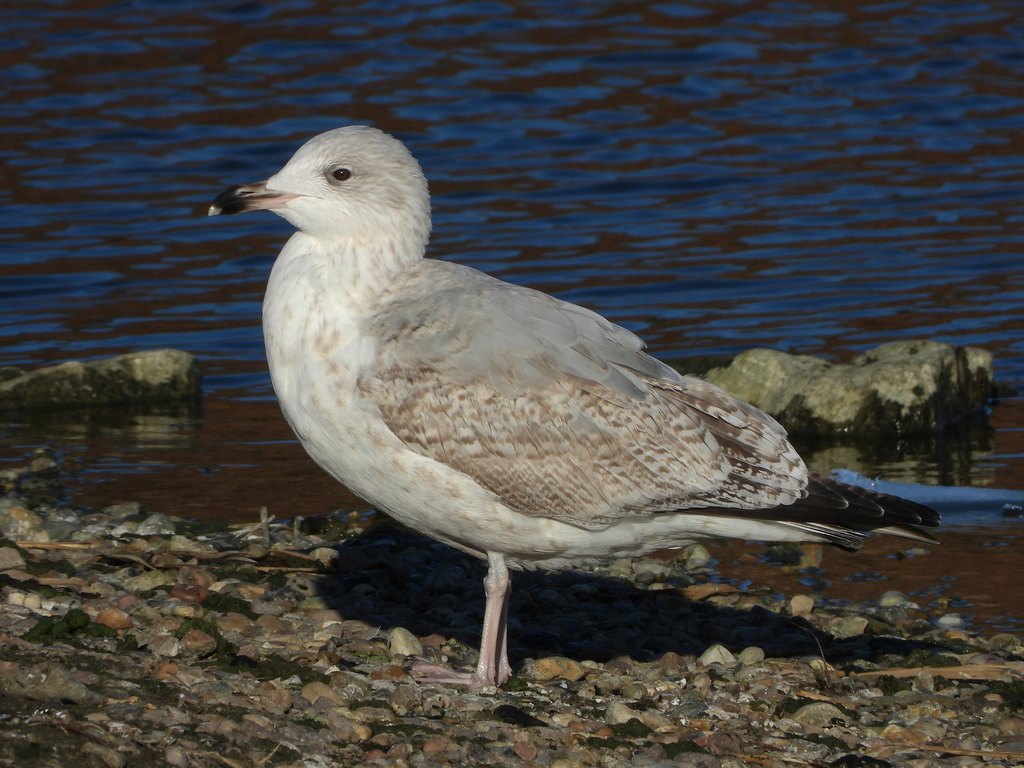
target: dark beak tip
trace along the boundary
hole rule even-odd
[[[232,186],[218,195],[209,207],[207,211],[207,216],[226,215],[232,215],[240,213],[248,209],[245,198],[241,193],[242,186]]]

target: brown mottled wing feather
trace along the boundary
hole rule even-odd
[[[700,379],[683,377],[642,352],[642,342],[627,331],[582,308],[502,282],[465,267],[427,260],[391,290],[366,330],[377,343],[376,367],[360,381],[361,393],[408,448],[459,470],[495,494],[505,505],[525,515],[549,517],[587,528],[601,528],[627,515],[719,512],[728,517],[774,520],[851,549],[858,547],[865,531],[878,530],[923,541],[935,541],[913,525],[938,525],[938,515],[927,507],[811,474],[773,418]]]
[[[707,508],[754,510],[790,504],[803,496],[807,471],[776,421],[702,380],[681,376],[642,352],[642,343],[628,332],[583,309],[531,290],[513,287],[461,266],[429,261],[408,283],[397,285],[369,329],[378,342],[378,366],[361,383],[364,396],[375,404],[387,424],[410,448],[469,475],[509,507],[526,515],[551,517],[585,527],[602,527],[624,516]],[[430,293],[418,293],[412,286],[430,285]]]

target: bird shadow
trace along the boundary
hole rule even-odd
[[[526,659],[556,656],[605,664],[614,660],[650,662],[672,653],[693,661],[716,643],[736,654],[754,645],[769,658],[799,660],[822,658],[831,664],[857,666],[856,662],[902,658],[916,650],[947,648],[931,638],[907,639],[885,634],[862,634],[838,637],[812,625],[806,618],[785,616],[759,604],[744,608],[687,599],[680,588],[648,589],[597,571],[570,570],[553,572],[514,572],[509,611],[509,657],[515,669]],[[338,556],[333,570],[316,580],[317,595],[343,619],[361,622],[384,631],[400,626],[423,640],[427,654],[444,641],[448,664],[470,666],[475,663],[485,604],[482,582],[487,570],[484,562],[387,522],[373,526],[336,547]]]

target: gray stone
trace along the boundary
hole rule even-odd
[[[42,701],[50,700],[59,701],[67,701],[77,704],[85,704],[98,699],[84,684],[75,679],[65,666],[55,661],[47,661],[23,670],[12,676],[0,677],[0,691],[10,696],[15,696]]]
[[[156,513],[151,515],[137,526],[135,533],[140,536],[164,536],[176,534],[176,527],[173,521],[165,513]]]
[[[644,559],[636,562],[633,567],[635,580],[639,583],[644,584],[666,581],[674,576],[674,569],[671,564],[660,561],[649,559]]]
[[[841,617],[829,622],[828,629],[834,634],[840,637],[849,637],[863,634],[868,626],[869,622],[865,617],[859,616],[849,616],[845,617]]]
[[[611,725],[623,724],[632,719],[640,719],[640,714],[621,701],[613,701],[607,706],[605,716],[605,722]]]
[[[685,561],[685,566],[687,570],[694,570],[707,567],[713,562],[713,558],[705,547],[700,544],[693,544],[685,548],[682,552],[682,557]]]
[[[27,563],[15,547],[4,546],[0,548],[0,571],[4,571],[10,569],[23,569]]]
[[[922,340],[887,343],[854,358],[848,365],[837,365],[816,357],[792,355],[769,349],[752,349],[738,355],[728,367],[711,369],[706,378],[739,399],[749,402],[779,419],[791,433],[825,436],[838,433],[881,436],[886,435],[933,434],[943,425],[982,410],[993,390],[993,363],[990,351]]]
[[[896,590],[888,590],[881,595],[878,603],[880,608],[889,608],[903,605],[910,602],[908,596]]]
[[[78,531],[80,527],[77,523],[69,521],[59,520],[44,520],[41,525],[42,530],[48,535],[50,541],[69,541],[72,535]]]
[[[763,649],[757,646],[749,646],[738,654],[737,660],[746,665],[755,664],[764,660],[766,655]]]
[[[195,357],[181,350],[166,349],[132,353],[90,362],[73,361],[43,368],[0,382],[0,410],[24,410],[197,401],[200,395],[201,373]]]
[[[793,720],[803,725],[809,725],[826,726],[834,724],[847,724],[849,720],[846,714],[832,704],[825,702],[813,702],[802,707],[791,716]]]

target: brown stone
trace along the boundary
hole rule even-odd
[[[444,752],[446,748],[446,744],[442,739],[436,738],[429,738],[423,744],[422,751],[426,753],[435,753],[433,754]]]
[[[286,631],[290,629],[290,625],[285,621],[271,614],[263,614],[256,620],[255,624],[259,626],[274,632],[282,631]]]
[[[339,696],[337,691],[333,688],[322,682],[312,682],[305,685],[301,690],[302,697],[311,703],[315,704],[319,698],[325,698],[339,706],[343,706],[348,703],[343,697]]]
[[[200,604],[204,603],[209,595],[209,590],[204,586],[196,584],[180,584],[175,586],[171,589],[170,596],[173,599],[180,600],[187,603]]]
[[[216,641],[209,635],[199,630],[190,630],[180,640],[179,652],[182,657],[193,659],[200,659],[205,658],[213,654],[216,649]]]
[[[198,585],[207,588],[211,587],[216,582],[216,578],[208,570],[194,566],[185,566],[179,569],[179,579],[182,584],[191,585]]]
[[[116,630],[122,630],[132,627],[133,622],[130,616],[121,610],[114,608],[108,608],[100,611],[95,619],[96,623],[103,625]]]
[[[229,612],[217,617],[216,622],[217,627],[222,631],[236,631],[243,634],[250,628],[251,624],[250,620],[244,614],[233,612]]]
[[[285,688],[279,687],[271,682],[265,682],[258,685],[256,691],[261,705],[265,709],[274,714],[282,714],[286,712],[291,708],[292,702],[292,698],[290,692]]]
[[[572,682],[582,678],[584,674],[584,669],[577,661],[563,657],[548,657],[527,662],[520,675],[524,679],[543,683],[558,678],[562,678]]]
[[[402,667],[395,665],[387,665],[389,666],[375,668],[370,675],[371,680],[389,680],[394,681],[401,680],[410,676]]]
[[[515,742],[513,749],[517,756],[526,761],[531,762],[536,758],[538,752],[537,747],[525,739],[522,739]]]

